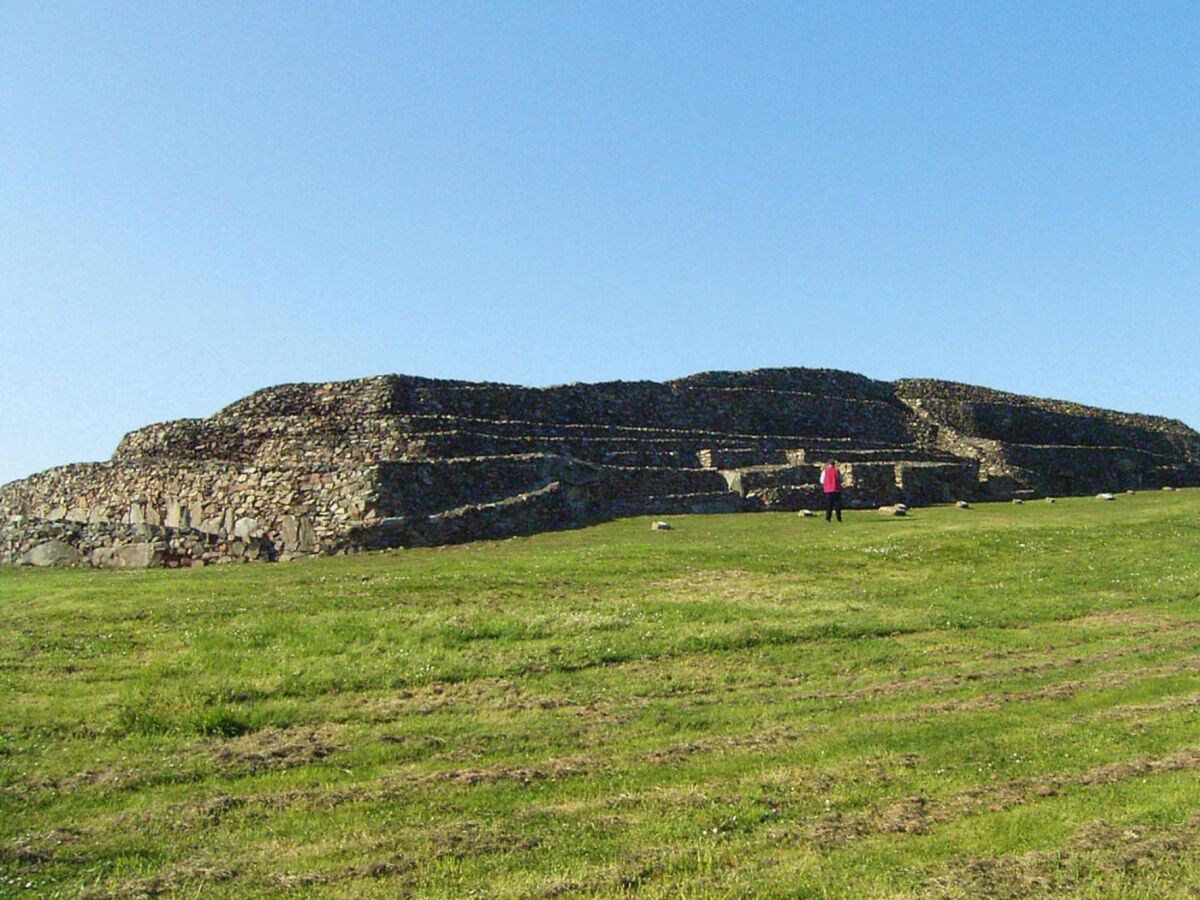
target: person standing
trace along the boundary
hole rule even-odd
[[[835,511],[838,522],[842,522],[842,475],[837,467],[837,461],[833,460],[829,465],[824,468],[821,474],[820,482],[824,493],[826,510],[826,521],[830,522]]]

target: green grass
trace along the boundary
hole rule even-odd
[[[653,897],[1190,896],[1200,870],[1200,491],[913,512],[909,520],[850,512],[843,527],[783,514],[673,517],[674,531],[651,532],[646,518],[520,540],[260,566],[137,573],[0,569],[0,894],[123,896],[157,892],[210,896],[607,896],[624,893]]]

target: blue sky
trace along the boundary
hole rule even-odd
[[[108,458],[123,432],[156,421],[207,414],[261,386],[395,372],[530,384],[673,377],[704,370],[793,365],[843,368],[876,377],[932,376],[1200,422],[1200,10],[1192,3],[468,3],[0,3],[0,483],[60,463]]]

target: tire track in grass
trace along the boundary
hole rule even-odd
[[[1016,677],[1034,676],[1128,657],[1142,653],[1194,647],[1191,641],[1166,645],[1146,644],[1103,651],[1098,654],[990,670],[895,680],[846,691],[811,692],[787,698],[792,701],[836,703],[839,709],[850,703],[929,690],[936,691]],[[1004,694],[993,694],[929,704],[902,713],[862,713],[855,718],[871,721],[912,722],[934,715],[994,710],[1006,704],[1045,700],[1069,700],[1086,689],[1121,687],[1137,681],[1200,671],[1200,657],[1192,656],[1180,662],[1100,674],[1091,678]],[[231,775],[302,766],[319,762],[340,748],[327,725],[320,728],[274,729],[220,743],[210,752],[218,774]],[[186,753],[171,758],[172,769],[86,771],[63,777],[19,780],[3,788],[6,794],[32,797],[48,791],[60,797],[84,787],[112,792],[129,792],[157,784],[195,781],[201,776],[185,767],[193,759]],[[707,752],[707,748],[765,746],[791,739],[753,732],[743,735],[716,735],[649,751],[647,756],[661,761]],[[564,698],[548,698],[545,702],[505,701],[493,709],[573,709],[582,714],[600,715],[605,707],[620,707],[627,716],[630,710],[645,706],[650,700],[644,694],[630,699],[621,697],[575,703]],[[484,782],[503,780],[540,780],[540,770],[537,763],[526,766],[508,766],[510,776],[492,774],[505,771],[504,765],[456,770],[460,776],[430,775],[434,779],[472,778]],[[656,699],[684,699],[701,695],[735,694],[739,691],[712,686],[697,690],[666,693]],[[756,690],[791,685],[766,682]],[[479,697],[473,697],[475,709],[479,709]],[[456,709],[452,703],[438,709]],[[380,740],[397,740],[387,734]]]
[[[1026,664],[1005,668],[938,675],[919,676],[911,679],[897,679],[845,691],[815,692],[798,695],[792,699],[803,701],[836,701],[843,703],[878,697],[886,697],[928,690],[941,690],[978,682],[993,682],[1021,676],[1033,676],[1146,654],[1196,649],[1196,641],[1189,640],[1172,644],[1142,644],[1132,647],[1109,650],[1090,655],[1079,655],[1066,658]]]
[[[1090,714],[1085,717],[1077,717],[1071,721],[1093,721],[1100,720],[1121,721],[1131,719],[1138,719],[1152,714],[1164,712],[1168,713],[1200,708],[1200,693],[1192,693],[1153,703],[1116,705]],[[1200,671],[1200,661],[1197,662],[1192,671]]]
[[[864,714],[860,718],[867,721],[920,722],[932,716],[948,713],[991,711],[1016,702],[1063,701],[1073,699],[1081,693],[1091,690],[1101,690],[1125,687],[1138,682],[1200,672],[1200,656],[1193,656],[1176,663],[1114,671],[1105,671],[1087,679],[1068,681],[1035,689],[995,694],[922,705],[905,712]],[[1163,709],[1161,705],[1135,707],[1143,712]],[[1076,718],[1077,721],[1092,720],[1101,713],[1090,713]]]
[[[965,659],[982,660],[1021,657],[1040,652],[1054,652],[1093,644],[1113,638],[1130,639],[1169,634],[1181,631],[1200,631],[1200,622],[1168,617],[1141,609],[1116,608],[1100,610],[1065,619],[1044,621],[1024,626],[1005,626],[999,630],[1009,632],[1028,630],[1031,637],[1041,636],[1048,626],[1072,626],[1077,628],[1100,624],[1111,626],[1110,630],[1100,632],[1083,637],[1037,647],[993,650],[965,649],[958,643],[922,649],[922,654],[930,656],[957,656]],[[922,638],[920,634],[898,636],[897,640],[904,644],[914,643],[913,638]],[[936,633],[947,634],[947,629],[939,629]]]
[[[1060,795],[1073,788],[1092,788],[1116,784],[1130,779],[1200,768],[1200,747],[1184,747],[1162,757],[1140,756],[1125,762],[1105,763],[1080,772],[1010,780],[999,784],[970,787],[943,798],[934,798],[917,795],[851,814],[831,813],[796,829],[788,829],[773,835],[776,839],[808,842],[823,847],[834,847],[876,835],[926,834],[933,828],[982,812],[997,812]]]
[[[929,880],[924,887],[945,896],[1014,898],[1039,897],[1071,891],[1089,885],[1100,891],[1108,879],[1159,869],[1166,862],[1196,861],[1200,855],[1200,816],[1195,816],[1178,825],[1118,829],[1104,822],[1092,822],[1078,831],[1062,849],[990,857],[978,856],[953,859],[944,866],[945,871]]]
[[[385,723],[410,716],[457,710],[460,706],[483,707],[500,710],[555,709],[575,708],[594,712],[607,704],[620,703],[627,707],[659,700],[720,694],[725,697],[747,692],[809,685],[812,677],[805,675],[761,679],[734,684],[711,683],[692,687],[645,691],[602,700],[594,697],[584,699],[561,695],[539,696],[530,693],[523,680],[495,679],[460,685],[436,685],[404,696],[385,698],[362,698],[358,706],[369,710],[364,720],[373,723]],[[854,702],[868,697],[931,689],[954,688],[973,681],[998,680],[1016,675],[1032,675],[1147,653],[1194,649],[1200,641],[1197,637],[1171,642],[1146,642],[1089,655],[1075,655],[1066,659],[1050,659],[1015,667],[898,679],[846,690],[816,691],[796,696],[792,700]],[[1061,647],[1006,652],[999,658],[1022,659],[1044,656]],[[632,671],[640,666],[652,674],[654,667],[640,660],[622,667]],[[1185,628],[1196,629],[1190,622]]]
[[[482,693],[488,685],[509,685],[517,688],[532,678],[546,675],[559,676],[598,670],[631,673],[652,668],[670,661],[705,657],[715,653],[752,650],[759,647],[793,646],[807,644],[827,644],[845,640],[894,639],[905,641],[965,630],[941,628],[892,628],[872,627],[861,633],[848,633],[744,634],[717,636],[697,647],[673,647],[627,659],[599,659],[568,663],[530,662],[507,674],[483,676],[408,688],[397,698],[366,698],[356,706],[375,707],[370,714],[373,721],[391,721],[412,712],[427,713],[453,703],[456,697]],[[1035,630],[1041,626],[1122,619],[1113,613],[1124,612],[1107,609],[1069,618],[1004,626],[977,626],[1002,630]],[[963,652],[966,659],[1011,658],[1040,654],[1096,642],[1106,636],[1027,650],[998,651],[995,656]],[[1174,631],[1200,628],[1200,623],[1168,621],[1132,631],[1118,633],[1123,638],[1163,634]],[[770,681],[746,687],[770,686]],[[1133,620],[1152,618],[1132,615]]]

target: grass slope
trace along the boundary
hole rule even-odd
[[[275,565],[140,573],[0,569],[0,893],[76,896],[184,895],[527,896],[638,894],[644,896],[1184,896],[1200,879],[1200,491],[920,511],[907,520],[850,512],[843,527],[783,514],[675,517],[672,532],[650,532],[646,518],[520,540]]]

